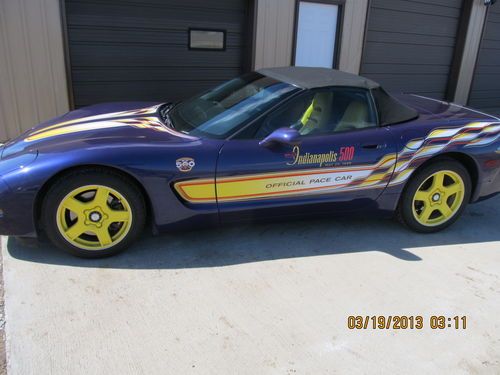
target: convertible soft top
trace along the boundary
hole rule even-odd
[[[372,89],[380,87],[378,83],[366,78],[337,70],[325,68],[299,67],[277,67],[275,68],[266,68],[258,70],[257,72],[264,75],[299,87],[305,89],[309,89],[325,87],[338,86],[358,87],[359,88]]]
[[[415,109],[404,104],[383,90],[379,84],[369,79],[356,75],[329,68],[301,67],[278,67],[274,68],[266,68],[256,71],[261,74],[286,83],[305,89],[311,89],[336,86],[341,87],[353,87],[371,90],[373,94],[377,107],[379,122],[381,126],[403,123],[417,118],[419,114]]]

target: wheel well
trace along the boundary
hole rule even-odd
[[[473,158],[465,154],[457,152],[448,152],[450,153],[441,154],[433,157],[425,162],[419,166],[417,170],[425,167],[430,164],[442,159],[451,159],[456,161],[463,165],[467,170],[470,176],[472,185],[471,200],[474,195],[475,191],[477,187],[478,179],[478,168],[476,163]]]
[[[132,175],[120,169],[112,167],[100,165],[82,165],[65,169],[59,172],[46,181],[36,195],[35,204],[34,216],[36,226],[38,231],[41,229],[40,222],[43,200],[50,187],[56,181],[71,173],[79,170],[96,168],[97,169],[112,171],[131,181],[140,191],[144,198],[147,210],[146,214],[146,218],[149,223],[152,218],[152,206],[150,198],[142,184]]]

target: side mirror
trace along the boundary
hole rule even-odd
[[[296,129],[288,128],[279,128],[273,132],[261,141],[259,143],[260,146],[268,147],[274,144],[280,144],[295,145],[300,143],[300,133]]]

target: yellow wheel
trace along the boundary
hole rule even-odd
[[[413,214],[416,220],[421,224],[427,226],[437,226],[442,224],[449,220],[455,215],[462,204],[464,197],[465,189],[465,185],[463,180],[458,173],[448,170],[443,170],[431,174],[419,187],[414,196],[413,203]]]
[[[47,192],[42,209],[42,224],[48,237],[59,247],[77,256],[84,257],[99,257],[112,255],[124,249],[134,241],[142,231],[145,223],[146,211],[145,202],[139,187],[130,179],[119,173],[100,168],[88,168],[70,173],[57,180]]]
[[[79,248],[87,250],[104,250],[117,244],[124,239],[130,230],[133,222],[133,217],[130,205],[121,193],[111,188],[99,185],[88,185],[76,189],[69,193],[61,202],[57,211],[57,226],[64,238],[71,244]]]
[[[455,160],[444,159],[438,160],[416,172],[405,188],[400,201],[397,213],[398,219],[412,229],[419,232],[434,232],[444,229],[458,219],[470,199],[471,189],[471,180],[467,169]]]

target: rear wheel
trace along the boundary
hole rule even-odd
[[[74,172],[57,181],[49,190],[46,195],[43,206],[42,224],[48,236],[54,244],[73,255],[90,258],[109,256],[117,253],[123,250],[135,240],[141,232],[145,223],[145,204],[141,193],[138,188],[125,177],[117,173],[102,169],[87,169]]]
[[[460,163],[450,160],[441,160],[434,163],[417,172],[405,189],[398,208],[398,216],[401,221],[413,230],[420,232],[437,232],[449,226],[459,218],[470,198],[471,190],[471,180],[468,172]]]

